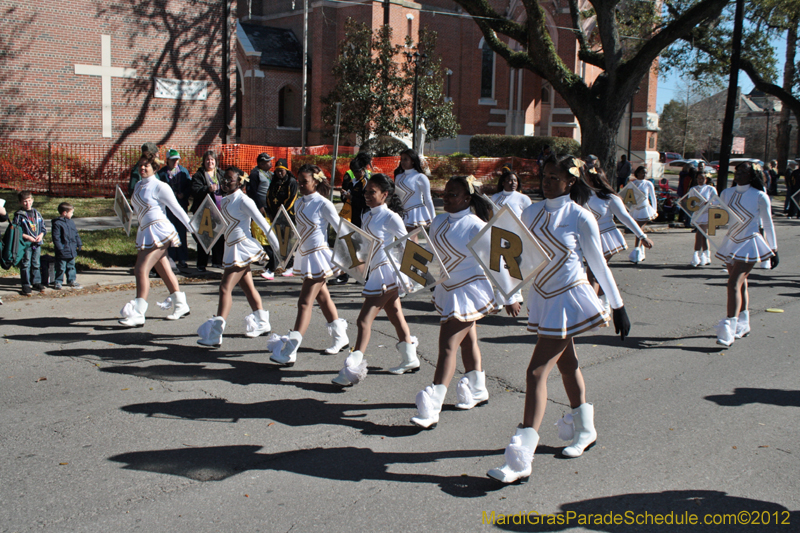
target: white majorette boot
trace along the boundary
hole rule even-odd
[[[162,309],[166,310],[173,306],[173,313],[166,317],[167,320],[177,320],[190,314],[190,309],[186,301],[186,296],[184,292],[176,292],[171,294],[167,300],[158,304]]]
[[[396,349],[401,353],[402,360],[400,365],[389,369],[389,372],[400,375],[406,372],[415,372],[420,368],[420,363],[416,353],[417,348],[419,344],[417,338],[412,336],[411,339],[412,343],[400,342],[396,343]]]
[[[221,347],[223,332],[227,322],[221,317],[217,316],[209,319],[198,328],[197,333],[200,337],[197,341],[198,345],[213,347]]]
[[[734,337],[738,339],[749,336],[750,332],[749,319],[749,310],[744,310],[738,315],[737,320]]]
[[[645,251],[646,249],[644,245],[640,244],[640,261],[644,261],[646,257],[646,253]]]
[[[332,346],[323,351],[324,353],[330,355],[336,354],[340,352],[342,348],[346,347],[349,343],[349,339],[346,332],[347,326],[347,322],[345,319],[339,318],[327,324],[329,334],[330,334],[333,340]]]
[[[639,263],[643,261],[645,257],[644,254],[644,250],[643,246],[640,246],[633,249],[633,250],[629,255],[629,260],[634,263]]]
[[[302,341],[302,335],[296,331],[290,331],[287,336],[280,336],[273,334],[267,344],[267,349],[274,353],[270,356],[270,360],[282,366],[293,366],[296,360],[297,355],[297,351]]]
[[[697,267],[702,264],[701,252],[697,251],[694,251],[692,259],[690,263],[691,267]]]
[[[717,333],[717,344],[728,347],[732,345],[735,339],[735,334],[737,327],[737,317],[729,318],[722,319],[716,327]]]
[[[120,313],[123,318],[119,322],[121,325],[131,327],[142,327],[145,322],[145,313],[148,307],[147,301],[141,298],[137,298],[125,304]]]
[[[336,378],[332,379],[332,383],[345,387],[351,386],[359,383],[365,379],[368,371],[367,366],[367,362],[363,360],[363,353],[360,351],[352,351],[345,360],[343,368],[340,371]]]
[[[485,383],[485,372],[474,370],[467,373],[462,377],[457,386],[457,391],[458,403],[454,406],[459,409],[470,409],[476,406],[488,403],[489,396]]]
[[[578,457],[583,454],[584,450],[592,446],[596,442],[597,434],[594,427],[593,414],[593,404],[589,403],[584,403],[572,411],[571,415],[573,432],[571,445],[566,447],[562,451],[562,455],[566,457],[573,458]],[[563,436],[560,430],[558,435]]]
[[[518,480],[524,482],[528,480],[532,470],[532,463],[534,455],[539,439],[538,433],[532,428],[526,428],[518,427],[514,436],[512,437],[511,442],[506,448],[504,453],[505,463],[501,468],[494,468],[488,471],[487,475],[492,478],[504,483],[512,483]]]
[[[415,401],[418,410],[418,414],[410,419],[413,424],[426,429],[432,429],[437,425],[443,402],[446,395],[447,389],[444,385],[430,385],[423,390],[417,393]]]
[[[701,255],[701,259],[702,265],[709,265],[711,264],[710,257],[710,250],[706,249],[708,250],[703,251]]]
[[[247,337],[254,338],[271,331],[271,326],[269,320],[269,312],[259,309],[250,314],[245,317],[246,335]]]

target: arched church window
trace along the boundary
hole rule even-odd
[[[278,127],[300,127],[300,119],[298,110],[299,104],[299,93],[288,85],[279,90],[278,108]]]
[[[482,40],[481,53],[481,90],[480,97],[490,99],[494,98],[494,85],[495,63],[495,54],[484,40]]]

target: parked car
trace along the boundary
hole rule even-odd
[[[660,152],[660,162],[664,164],[669,164],[673,161],[682,159],[682,157],[679,153],[671,152]]]

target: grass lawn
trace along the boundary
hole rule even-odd
[[[72,204],[74,208],[74,218],[106,216],[115,216],[113,208],[113,198],[72,198],[48,197],[44,195],[34,193],[34,206],[42,215],[45,219],[50,220],[59,216],[57,209],[58,205],[62,202],[67,202]],[[5,207],[10,217],[19,209],[19,202],[17,198],[17,191],[2,189],[0,192],[0,197],[6,201]]]
[[[83,248],[78,254],[76,266],[78,272],[93,269],[99,269],[113,267],[133,267],[136,261],[137,253],[135,246],[135,236],[134,232],[130,237],[126,236],[124,230],[115,228],[115,229],[102,230],[80,233],[83,244]],[[52,241],[48,234],[42,247],[42,255],[49,255],[54,257],[54,250]],[[19,276],[19,268],[13,268],[8,270],[0,270],[0,277]],[[189,260],[196,258],[196,252],[189,249]]]

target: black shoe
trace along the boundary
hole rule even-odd
[[[159,277],[156,271],[150,271],[149,276],[151,278],[157,278]]]
[[[213,263],[212,266],[214,268],[223,269],[222,264],[218,263]]]
[[[32,294],[32,290],[31,286],[27,285],[23,285],[22,288],[22,294],[28,296],[29,296]]]
[[[339,284],[344,284],[348,282],[350,277],[349,278],[349,274],[346,273],[339,276],[333,280],[333,283],[338,285]]]
[[[40,283],[33,285],[33,290],[40,292],[45,292],[45,286]]]
[[[197,266],[197,271],[200,272],[206,272],[207,268],[204,266]]]
[[[182,261],[177,264],[178,267],[183,269],[188,268],[188,266],[186,262],[185,262]]]

